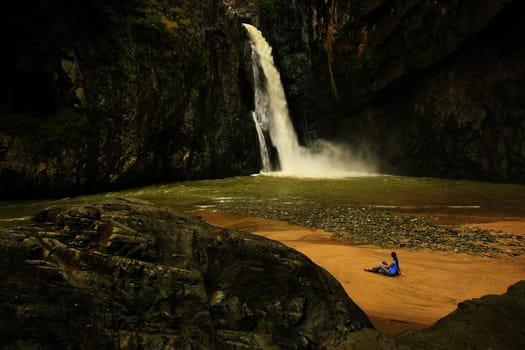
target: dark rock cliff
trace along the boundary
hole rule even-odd
[[[277,242],[246,233],[213,228],[196,219],[173,211],[142,203],[125,200],[119,202],[43,210],[36,215],[32,225],[0,230],[0,348],[15,349],[292,349],[333,348],[351,333],[372,326],[367,317],[347,296],[343,288],[334,278],[303,255]]]
[[[0,198],[18,197],[58,196],[101,191],[160,181],[221,177],[250,174],[258,171],[260,162],[257,147],[256,134],[250,114],[252,94],[246,77],[252,74],[244,68],[249,67],[250,51],[241,25],[222,2],[213,0],[191,1],[91,1],[69,2],[53,0],[42,2],[18,1],[1,13],[2,56],[0,94]]]
[[[525,2],[518,0],[434,0],[281,1],[275,0],[154,0],[69,2],[54,0],[37,3],[18,1],[0,14],[3,60],[0,67],[0,198],[55,196],[104,191],[154,182],[245,175],[259,171],[260,165],[256,137],[250,113],[254,101],[250,80],[250,49],[240,21],[254,22],[271,42],[284,84],[293,121],[303,144],[322,138],[348,143],[359,153],[376,162],[380,172],[409,175],[475,179],[508,182],[524,182],[525,164],[525,44],[523,36]]]
[[[264,1],[258,16],[251,20],[258,21],[273,47],[288,97],[292,117],[304,143],[320,138],[345,141],[377,161],[380,171],[399,174],[515,182],[524,182],[525,164],[525,43],[522,34],[525,28],[521,15],[525,10],[525,2],[517,0],[478,1],[474,0],[419,1],[409,0],[325,1],[303,0],[290,2]]]

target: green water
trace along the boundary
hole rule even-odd
[[[230,207],[249,206],[271,206],[276,203],[307,207],[313,203],[317,206],[365,207],[412,212],[448,212],[453,214],[495,216],[525,218],[525,185],[497,184],[480,182],[392,176],[371,176],[336,179],[324,179],[277,177],[260,175],[216,180],[191,181],[162,184],[123,191],[56,200],[10,201],[0,202],[0,223],[22,220],[44,207],[97,202],[120,197],[128,197],[146,200],[161,205],[187,210],[203,208],[226,210]]]

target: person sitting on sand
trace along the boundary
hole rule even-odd
[[[396,252],[392,252],[391,255],[393,259],[391,263],[389,264],[385,261],[378,265],[373,267],[374,268],[369,268],[365,269],[365,271],[378,273],[383,273],[388,276],[392,276],[393,277],[399,275],[400,273],[399,263]]]

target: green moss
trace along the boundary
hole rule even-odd
[[[277,8],[279,3],[279,1],[277,0],[258,0],[259,4],[260,7],[265,10],[272,10]]]

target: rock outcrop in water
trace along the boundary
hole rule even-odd
[[[147,204],[123,200],[119,202],[43,210],[36,215],[32,223],[21,227],[0,230],[0,349],[208,349],[333,348],[353,332],[372,326],[367,317],[347,296],[343,288],[334,278],[303,255],[277,242],[246,233],[214,228],[194,218]]]
[[[206,349],[461,349],[469,348],[516,349],[525,347],[525,333],[521,325],[525,315],[525,282],[516,283],[502,296],[494,295],[460,303],[458,309],[425,331],[406,331],[394,336],[377,333],[363,312],[349,299],[341,285],[329,274],[300,253],[277,242],[247,233],[216,228],[170,209],[128,199],[113,202],[42,210],[29,223],[0,230],[0,348],[11,349]]]

